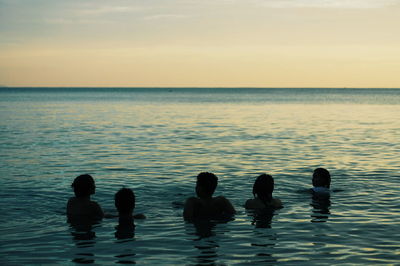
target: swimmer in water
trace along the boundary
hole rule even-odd
[[[311,193],[315,196],[320,196],[325,197],[330,195],[330,189],[331,177],[329,171],[324,168],[316,168],[313,173],[312,180],[313,188],[311,189]]]
[[[254,199],[250,199],[246,201],[245,206],[246,209],[262,209],[267,208],[274,209],[278,209],[283,207],[282,202],[278,199],[272,197],[272,193],[274,189],[274,180],[272,176],[265,174],[260,174],[255,181],[253,187],[253,191]]]
[[[119,223],[117,227],[116,226],[117,232],[116,230],[115,236],[119,239],[132,238],[134,235],[135,224],[134,223],[134,219],[142,219],[147,218],[142,214],[133,215],[134,207],[135,209],[136,200],[134,192],[130,189],[126,188],[122,188],[116,193],[114,198],[115,200],[115,206],[118,211],[119,215]]]
[[[208,219],[231,218],[236,212],[229,200],[222,196],[214,197],[213,198],[213,194],[217,186],[218,181],[218,177],[212,173],[206,172],[201,172],[197,177],[196,187],[196,191],[197,197],[191,197],[186,200],[184,207],[183,216],[185,220],[190,221],[196,219]]]
[[[67,204],[67,215],[69,221],[80,221],[78,220],[92,221],[101,220],[104,216],[103,210],[98,203],[90,199],[91,195],[95,194],[95,183],[93,178],[88,174],[84,174],[76,177],[71,185],[74,191],[75,197],[70,198]]]

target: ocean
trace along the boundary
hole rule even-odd
[[[0,88],[0,264],[5,265],[94,263],[100,265],[123,263],[178,265],[267,265],[400,264],[400,89],[302,88],[44,88]],[[115,214],[114,195],[121,187],[132,188],[136,195],[136,213],[144,213],[148,219],[135,221],[134,236],[126,239],[115,238],[117,218],[106,218],[83,233],[66,222],[66,203],[73,194],[71,183],[77,175],[90,173],[96,181],[96,193],[92,198],[100,204],[106,213]],[[184,199],[195,195],[194,187],[197,174],[204,171],[214,172],[220,179],[215,195],[223,195],[231,201],[237,212],[233,220],[228,222],[188,223],[183,221],[182,215]],[[259,219],[243,208],[245,201],[252,197],[252,184],[260,173],[271,174],[275,180],[274,196],[283,202],[284,208]],[[303,190],[311,188],[312,170],[322,166],[331,172],[333,193],[328,203],[318,204]]]

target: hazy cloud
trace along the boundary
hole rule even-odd
[[[358,8],[378,8],[394,6],[400,6],[400,0],[205,0],[201,1],[195,0],[174,0],[178,3],[185,4],[192,4],[197,6],[214,5],[212,6],[221,5],[246,5],[250,7],[253,6],[262,6],[272,8],[349,8],[353,9]]]
[[[91,25],[104,24],[111,23],[111,21],[102,19],[87,19],[81,18],[83,19],[62,18],[47,18],[43,20],[45,21],[44,22],[48,24],[72,25],[81,24]]]
[[[90,15],[102,15],[109,14],[124,13],[128,13],[142,11],[143,9],[144,8],[129,6],[93,6],[91,7],[87,7],[82,9],[78,9],[77,12],[78,14],[83,15],[89,16]]]
[[[144,17],[145,20],[155,20],[172,19],[184,19],[189,17],[187,15],[177,14],[155,14],[157,15],[152,15]]]
[[[252,2],[266,7],[277,8],[349,8],[353,9],[358,8],[379,8],[400,5],[400,0],[253,0]]]

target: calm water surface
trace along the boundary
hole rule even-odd
[[[123,263],[187,265],[206,264],[228,265],[269,264],[400,264],[400,161],[400,90],[348,89],[70,89],[27,89],[0,89],[0,256],[1,265],[90,263],[101,264]],[[148,219],[136,221],[135,237],[123,240],[115,239],[117,219],[105,219],[84,233],[66,223],[65,205],[72,192],[70,186],[73,179],[81,173],[90,173],[95,177],[97,189],[93,199],[99,202],[107,213],[115,214],[113,194],[123,186],[133,188],[137,197],[137,212],[145,213]],[[195,176],[202,171],[212,171],[220,177],[216,194],[223,194],[232,201],[238,212],[234,220],[227,223],[186,224],[182,218],[183,201],[194,194]],[[275,196],[282,200],[284,208],[256,219],[243,208],[244,201],[250,197],[254,178],[263,171],[275,177]],[[330,202],[313,202],[309,195],[298,191],[310,187],[312,169],[325,166],[332,173],[332,188],[341,191],[333,193]]]

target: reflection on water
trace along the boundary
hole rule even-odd
[[[116,262],[116,263],[123,264],[136,264],[134,258],[136,255],[133,251],[132,249],[126,249],[123,254],[114,256],[118,259]]]
[[[83,264],[91,264],[95,262],[94,258],[94,254],[90,253],[80,253],[76,254],[77,257],[72,260],[73,262]]]
[[[187,226],[193,226],[195,231],[194,234],[197,237],[193,239],[193,244],[194,248],[198,250],[198,254],[194,256],[197,265],[213,265],[216,263],[218,256],[218,250],[219,246],[217,242],[218,238],[216,231],[216,227],[218,224],[218,222],[204,219],[205,220],[197,220],[192,223],[187,223]],[[187,230],[188,235],[193,235],[193,231]]]
[[[256,226],[256,228],[271,228],[271,225],[272,219],[274,215],[274,209],[270,208],[265,208],[263,209],[251,210],[247,210],[248,215],[252,217],[253,219],[251,224]]]
[[[194,240],[195,242],[194,247],[198,250],[200,254],[195,257],[198,264],[203,265],[205,264],[214,265],[218,257],[218,253],[217,253],[219,246],[217,243],[215,229],[217,223],[213,221],[204,220],[200,220],[193,223],[196,230],[196,234],[199,238]]]
[[[258,251],[255,256],[257,257],[257,263],[263,263],[261,262],[270,263],[276,263],[277,259],[273,256],[273,251],[275,246],[276,238],[272,236],[269,237],[263,233],[258,233],[255,235],[258,240],[256,243],[251,243],[252,248],[253,247],[257,247]]]
[[[275,213],[275,210],[271,208],[263,208],[265,209],[246,210],[246,214],[252,218],[251,225],[255,226],[255,230],[253,234],[253,238],[251,241],[251,246],[255,248],[256,252],[255,257],[256,257],[255,262],[260,263],[277,263],[277,259],[273,255],[273,250],[275,246],[277,240],[276,236],[270,229],[272,228],[271,224]]]
[[[331,213],[330,212],[330,208],[331,204],[330,197],[319,197],[314,195],[312,198],[310,205],[311,206],[313,207],[311,217],[311,222],[316,223],[322,223],[327,221]]]
[[[129,239],[134,238],[135,232],[135,225],[133,221],[133,220],[124,221],[120,219],[119,218],[119,223],[116,227],[115,237],[120,240],[125,239]]]
[[[213,221],[207,220],[196,220],[198,221],[194,221],[193,224],[196,230],[196,234],[199,238],[196,240],[201,240],[201,239],[210,237],[215,236],[215,227],[217,223]]]
[[[96,242],[95,240],[96,236],[95,232],[93,230],[93,226],[96,225],[88,222],[84,223],[79,223],[76,221],[70,224],[71,235],[75,244],[78,249],[78,251],[75,255],[72,261],[76,263],[82,263],[86,264],[95,262],[94,254],[90,252],[84,252],[83,250],[87,248],[91,248],[95,246]]]
[[[199,255],[195,256],[199,265],[205,265],[203,264],[214,265],[218,258],[218,253],[217,253],[219,246],[216,242],[217,241],[209,239],[207,240],[201,242],[203,243],[194,246],[200,253]]]
[[[93,225],[89,224],[78,224],[80,225],[75,224],[71,224],[71,230],[72,228],[71,234],[75,243],[78,247],[90,247],[94,246],[95,242],[94,239],[96,238],[96,234],[93,230]]]
[[[136,227],[132,219],[119,219],[119,222],[117,226],[115,226],[116,231],[115,232],[115,237],[117,240],[112,245],[118,245],[121,247],[126,247],[122,251],[122,253],[114,256],[117,258],[116,263],[121,264],[136,264],[135,258],[136,254],[133,249],[129,248],[135,239],[134,240],[135,232]]]

